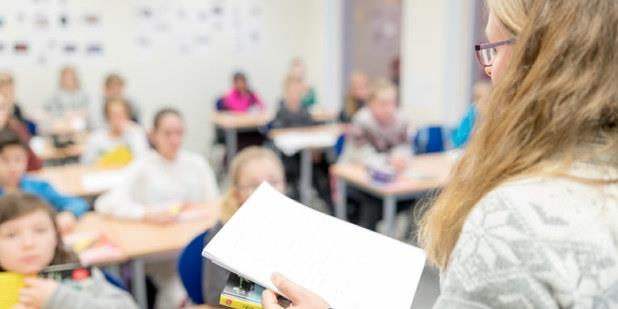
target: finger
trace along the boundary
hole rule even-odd
[[[279,306],[276,294],[271,290],[265,290],[262,294],[262,303],[264,307],[264,309],[284,309],[280,306]]]
[[[301,303],[308,293],[308,291],[300,286],[291,281],[282,275],[278,273],[274,273],[271,278],[273,283],[281,293],[285,296],[293,303],[297,305]]]
[[[39,286],[41,282],[41,279],[34,277],[28,277],[24,279],[24,282],[27,287],[32,287]]]

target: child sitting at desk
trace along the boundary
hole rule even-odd
[[[397,90],[390,82],[381,79],[374,84],[368,105],[357,112],[352,121],[350,134],[339,162],[346,163],[356,163],[375,168],[391,168],[398,173],[404,171],[407,167],[411,157],[411,148],[408,132],[408,124],[397,105]],[[381,217],[381,202],[374,197],[350,188],[348,196],[360,204],[359,213],[359,225],[374,230]]]
[[[129,103],[123,99],[109,99],[104,106],[104,114],[108,124],[107,128],[101,129],[93,133],[89,138],[80,160],[81,164],[118,165],[126,165],[132,160],[144,156],[149,150],[149,146],[146,138],[146,134],[140,126],[130,120],[131,111]]]
[[[156,150],[135,161],[129,169],[125,179],[110,191],[100,197],[95,204],[96,211],[122,219],[144,220],[156,224],[164,224],[174,222],[182,207],[202,204],[218,198],[218,189],[214,174],[210,166],[201,155],[182,150],[185,127],[180,113],[174,109],[167,108],[160,111],[155,115],[150,139]],[[185,292],[176,273],[174,260],[146,264],[146,272],[153,280],[159,291],[154,305],[158,308],[178,308],[185,298]]]
[[[236,72],[233,77],[233,88],[224,96],[224,109],[228,111],[240,113],[250,112],[253,108],[261,112],[264,108],[264,105],[257,93],[250,88],[245,74],[241,72]]]
[[[66,196],[61,194],[54,189],[52,185],[45,181],[26,175],[27,157],[27,147],[14,132],[7,130],[0,130],[0,196],[10,192],[21,191],[31,193],[40,197],[49,203],[60,212],[57,217],[57,222],[60,230],[64,232],[69,231],[75,225],[76,217],[80,216],[88,210],[89,206],[86,201],[80,198]]]
[[[370,93],[369,78],[365,73],[358,71],[352,73],[350,77],[350,83],[348,91],[344,101],[344,106],[339,116],[339,120],[345,123],[349,123],[357,112],[366,105]]]
[[[214,227],[210,229],[205,241],[207,243],[215,236],[222,227],[233,215],[257,188],[263,182],[267,182],[276,189],[283,193],[285,190],[285,179],[283,166],[277,155],[267,148],[253,146],[244,149],[233,158],[229,172],[230,182],[229,187],[222,205],[221,214],[221,221]],[[226,270],[214,264],[209,259],[204,260],[203,284],[202,288],[205,302],[208,305],[218,305],[220,295],[227,282],[230,273]]]
[[[25,143],[29,143],[31,136],[30,132],[28,130],[24,113],[15,98],[15,84],[13,76],[7,72],[2,72],[0,75],[0,128],[8,128],[16,132]],[[43,163],[29,147],[28,158],[28,171],[34,171],[42,168]]]
[[[272,129],[306,127],[316,125],[307,109],[302,107],[302,100],[304,93],[304,84],[293,76],[288,76],[284,83],[284,99],[280,104],[279,109],[272,123]],[[312,181],[320,197],[330,212],[333,212],[331,193],[328,173],[329,165],[325,157],[322,153],[316,153],[314,160],[313,177]],[[289,186],[294,190],[293,197],[298,197],[296,193],[300,176],[300,154],[296,154],[291,156],[282,155],[282,159],[284,164]]]
[[[65,251],[59,231],[54,221],[55,211],[44,201],[33,195],[25,193],[12,193],[0,199],[0,282],[0,295],[1,307],[7,306],[14,309],[41,308],[48,309],[61,308],[65,309],[98,308],[138,308],[129,294],[109,284],[100,270],[92,267],[90,276],[78,281],[62,282],[35,277],[48,266],[75,263],[78,259],[72,254]]]
[[[68,66],[60,70],[59,84],[59,88],[45,104],[44,109],[46,113],[46,118],[41,120],[52,121],[46,124],[53,130],[59,127],[73,131],[84,131],[88,126],[88,121],[87,116],[91,108],[90,101],[86,93],[81,89],[79,77],[75,68]]]

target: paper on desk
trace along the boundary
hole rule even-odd
[[[283,134],[274,139],[275,145],[285,154],[289,156],[293,155],[305,148],[325,148],[334,146],[337,141],[338,135],[333,133],[325,132],[296,132],[294,133],[289,133]]]
[[[95,172],[89,173],[82,176],[81,181],[82,186],[86,191],[91,192],[101,192],[109,190],[113,188],[117,184],[122,182],[126,175],[126,169],[117,169],[119,170],[114,170]]]
[[[249,199],[204,249],[203,255],[223,267],[263,286],[274,289],[269,277],[274,272],[279,272],[320,295],[334,308],[347,309],[410,308],[425,264],[425,256],[422,250],[315,211],[296,202],[279,193],[267,184],[262,184]]]

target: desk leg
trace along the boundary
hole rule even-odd
[[[337,218],[347,221],[347,193],[346,182],[340,177],[336,178],[337,185],[337,189],[335,210],[335,214]]]
[[[237,139],[238,137],[237,130],[233,129],[225,129],[225,134],[227,150],[226,152],[228,167],[231,163],[231,162],[237,151]]]
[[[146,279],[144,265],[144,261],[139,259],[132,260],[132,272],[133,276],[132,281],[132,288],[133,294],[136,300],[139,307],[143,309],[147,309],[147,302]]]
[[[394,196],[385,196],[383,202],[383,215],[385,226],[385,231],[386,235],[391,237],[395,237],[396,229],[396,219],[395,221],[396,213],[396,200]]]
[[[312,151],[308,149],[303,149],[301,153],[301,172],[299,184],[300,186],[299,190],[300,194],[301,203],[308,205],[310,202],[312,183]]]

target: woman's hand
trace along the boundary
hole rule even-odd
[[[288,309],[328,309],[329,305],[317,295],[306,289],[296,284],[279,274],[273,274],[271,279],[273,283],[292,303]],[[262,302],[265,309],[285,309],[279,305],[276,294],[270,290],[265,290],[262,296]]]
[[[55,281],[47,279],[35,278],[25,278],[25,287],[20,292],[19,297],[19,301],[22,306],[26,308],[43,308],[58,287],[59,283]]]

